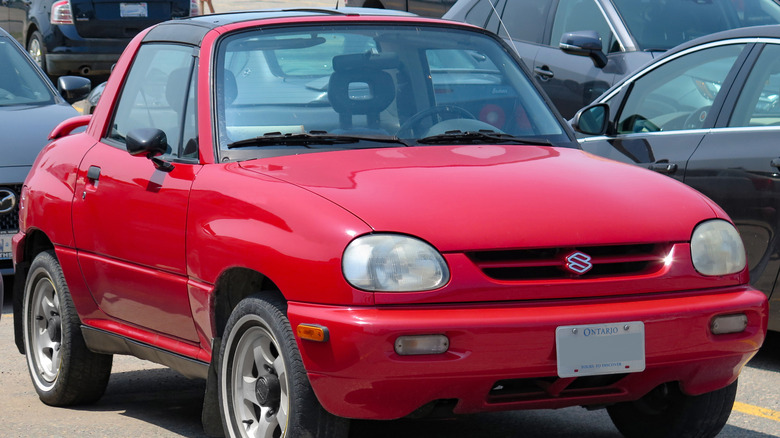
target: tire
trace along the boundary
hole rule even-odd
[[[312,390],[297,347],[295,338],[286,315],[286,304],[282,299],[253,296],[241,301],[232,312],[227,324],[219,354],[218,386],[219,402],[226,437],[243,437],[334,438],[347,436],[349,427],[348,420],[331,415],[322,408]]]
[[[42,34],[36,30],[31,35],[27,43],[27,51],[42,70],[48,74],[46,66],[46,54],[47,56],[46,46]]]
[[[81,333],[79,320],[60,266],[53,251],[37,254],[29,269],[24,290],[23,313],[23,337],[29,373],[39,398],[47,405],[58,406],[68,406],[95,402],[104,394],[110,375],[113,356],[94,353],[88,350]]]
[[[722,389],[696,396],[684,395],[677,385],[668,383],[656,388],[640,400],[613,405],[607,408],[609,415],[617,428],[626,438],[655,438],[668,437],[691,438],[707,438],[716,436],[726,424],[732,409],[737,390],[737,380],[730,385]]]

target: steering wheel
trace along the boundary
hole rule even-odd
[[[683,129],[698,129],[702,127],[704,122],[707,118],[708,112],[711,107],[710,105],[706,105],[708,106],[703,106],[697,109],[687,117],[683,125]]]
[[[402,124],[396,134],[397,137],[402,138],[408,138],[413,135],[422,121],[428,118],[433,118],[435,117],[444,120],[444,115],[448,114],[468,119],[477,119],[468,111],[461,107],[453,105],[437,105],[425,109],[415,114]]]

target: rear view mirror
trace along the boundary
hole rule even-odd
[[[602,43],[600,35],[594,31],[577,31],[563,34],[560,42],[559,47],[565,53],[573,55],[590,57],[594,64],[598,68],[602,68],[606,66],[608,60],[602,49]]]
[[[609,105],[602,103],[586,107],[577,112],[571,122],[571,126],[577,131],[587,135],[603,135],[606,133],[609,119]]]

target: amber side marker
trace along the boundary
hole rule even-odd
[[[318,342],[327,342],[329,339],[329,333],[327,328],[319,325],[311,324],[299,324],[297,327],[297,334],[301,339],[313,341]]]

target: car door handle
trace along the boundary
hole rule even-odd
[[[660,160],[653,163],[648,166],[649,169],[663,174],[670,174],[675,173],[678,167],[676,163],[669,163],[668,160]]]
[[[101,170],[101,168],[96,166],[90,166],[87,173],[87,177],[90,181],[94,182],[98,181],[100,176]]]
[[[775,167],[776,168],[780,169],[780,158],[776,158],[771,161],[771,166]]]
[[[548,66],[544,66],[540,67],[535,67],[533,72],[543,80],[548,80],[553,78],[554,77],[554,73],[550,70]]]

